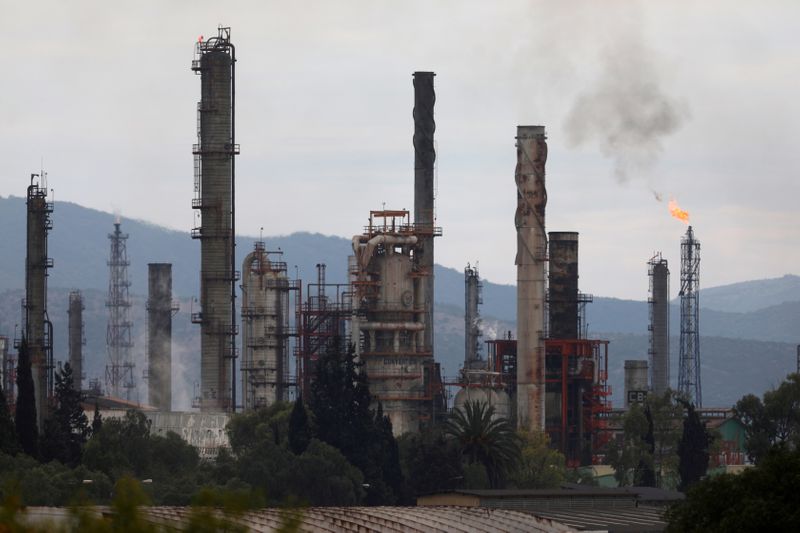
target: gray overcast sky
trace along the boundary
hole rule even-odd
[[[708,1],[500,2],[324,2],[253,1],[23,2],[0,0],[4,46],[0,61],[0,194],[23,196],[28,176],[44,162],[56,198],[187,231],[192,227],[192,158],[199,80],[189,69],[198,35],[213,36],[219,23],[230,26],[237,49],[237,139],[242,148],[237,164],[237,229],[244,235],[276,235],[302,230],[349,237],[360,231],[371,208],[413,208],[412,71],[431,70],[437,72],[438,222],[445,230],[437,245],[437,262],[457,268],[478,260],[483,278],[508,284],[515,281],[514,180],[516,124],[545,124],[549,136],[547,229],[581,232],[581,289],[594,294],[644,299],[647,291],[646,260],[659,249],[671,263],[673,294],[678,286],[679,242],[686,226],[668,216],[666,202],[671,195],[689,212],[702,247],[701,286],[798,273],[800,228],[797,217],[800,110],[800,3]]]

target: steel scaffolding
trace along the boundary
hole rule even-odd
[[[131,330],[129,290],[130,284],[128,280],[127,269],[130,264],[127,255],[126,242],[129,236],[120,230],[120,220],[114,222],[114,232],[107,235],[110,241],[109,272],[108,298],[105,305],[109,310],[109,319],[107,327],[107,349],[109,362],[106,366],[105,379],[106,393],[121,399],[123,390],[127,400],[133,400],[136,384],[133,372],[135,365],[131,357],[131,349],[133,345]]]
[[[690,225],[681,242],[681,265],[680,316],[681,320],[680,337],[679,376],[678,391],[689,401],[693,403],[698,407],[702,407],[701,371],[699,343],[699,283],[700,243],[695,237]]]

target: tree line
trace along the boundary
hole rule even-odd
[[[116,482],[125,478],[148,480],[144,489],[153,504],[185,505],[204,490],[234,494],[257,506],[292,503],[308,505],[412,505],[417,495],[456,488],[554,488],[567,478],[576,479],[560,453],[550,449],[545,435],[516,432],[507,419],[497,417],[492,407],[475,401],[467,404],[449,419],[417,433],[394,437],[390,419],[369,392],[368,378],[352,347],[338,341],[319,360],[308,398],[233,415],[226,428],[231,448],[221,450],[214,460],[201,460],[196,449],[171,432],[164,436],[151,434],[149,420],[139,411],[129,411],[123,418],[102,420],[96,407],[91,423],[83,412],[81,393],[73,388],[72,370],[67,363],[55,373],[55,399],[41,435],[37,431],[33,384],[27,348],[23,340],[18,360],[16,413],[12,420],[4,398],[0,395],[0,493],[6,496],[16,491],[27,505],[65,505],[79,491],[96,503],[110,503]]]

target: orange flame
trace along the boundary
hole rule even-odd
[[[677,203],[674,199],[670,199],[668,206],[671,216],[687,224],[689,223],[689,213],[679,207]]]

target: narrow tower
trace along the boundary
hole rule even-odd
[[[200,312],[192,314],[192,322],[201,324],[201,354],[200,369],[201,377],[199,405],[202,411],[235,411],[236,387],[235,360],[237,356],[236,339],[236,282],[238,278],[235,263],[235,156],[240,152],[235,140],[235,49],[230,39],[230,28],[219,27],[217,36],[197,42],[192,70],[201,76],[201,99],[198,105],[198,143],[192,148],[195,159],[195,196],[191,205],[197,212],[198,224],[192,231],[192,237],[201,240]]]
[[[670,386],[669,322],[669,275],[668,262],[658,252],[648,263],[650,286],[648,303],[650,323],[649,325],[650,341],[649,353],[650,387],[654,395],[662,396]]]
[[[47,200],[46,173],[31,174],[31,183],[27,190],[27,240],[26,273],[26,293],[23,305],[24,315],[24,331],[27,342],[32,366],[38,427],[41,432],[49,409],[48,399],[52,395],[53,381],[52,324],[49,320],[47,310],[47,270],[53,266],[53,261],[48,256],[48,233],[52,226],[50,215],[54,206]]]
[[[679,375],[678,391],[698,407],[702,407],[701,371],[699,344],[699,282],[700,242],[696,240],[691,226],[689,226],[686,233],[681,242],[681,284],[680,297],[681,303],[680,316],[681,320],[680,339]]]
[[[82,315],[84,307],[81,291],[70,291],[69,297],[68,318],[68,337],[69,361],[73,374],[73,388],[77,391],[82,391],[83,367],[83,355],[82,351],[85,344],[84,329],[84,325]]]
[[[414,94],[414,106],[413,110],[414,126],[413,144],[415,153],[414,210],[414,226],[419,239],[414,254],[416,275],[421,276],[420,287],[421,321],[424,327],[422,350],[433,353],[434,339],[433,327],[434,305],[434,230],[435,223],[434,202],[434,167],[436,156],[434,141],[435,124],[434,117],[435,94],[433,81],[435,72],[415,72],[413,76]]]
[[[480,318],[478,307],[482,302],[482,286],[477,267],[472,267],[468,264],[464,271],[465,279],[465,358],[464,369],[482,368],[485,364],[480,357],[481,338]]]
[[[134,364],[131,357],[131,349],[133,345],[131,334],[132,323],[130,319],[129,283],[127,269],[130,264],[127,255],[127,244],[128,234],[121,232],[119,217],[114,224],[114,232],[107,235],[110,241],[110,255],[107,264],[109,268],[109,285],[106,306],[109,310],[109,318],[107,326],[107,342],[108,362],[105,375],[106,387],[106,394],[119,398],[124,397],[128,400],[135,399],[134,389],[136,385],[133,374]]]
[[[171,358],[172,320],[173,312],[178,310],[177,306],[172,304],[172,265],[168,263],[149,263],[148,268],[148,289],[147,312],[148,344],[147,348],[148,362],[147,376],[148,380],[148,403],[160,411],[172,411],[171,376]]]
[[[517,234],[517,325],[518,336],[517,359],[517,425],[521,428],[544,431],[544,408],[545,386],[544,377],[545,267],[547,244],[545,225],[545,209],[547,198],[545,186],[545,165],[547,157],[547,146],[544,126],[517,126],[517,162],[515,176],[518,203],[515,216],[515,223]]]
[[[242,339],[243,355],[241,368],[242,376],[242,400],[244,409],[249,410],[267,407],[277,402],[288,400],[288,382],[289,290],[297,285],[289,282],[286,274],[287,266],[282,259],[282,252],[268,252],[263,241],[255,242],[254,250],[245,258],[242,268],[243,275],[242,290]]]

